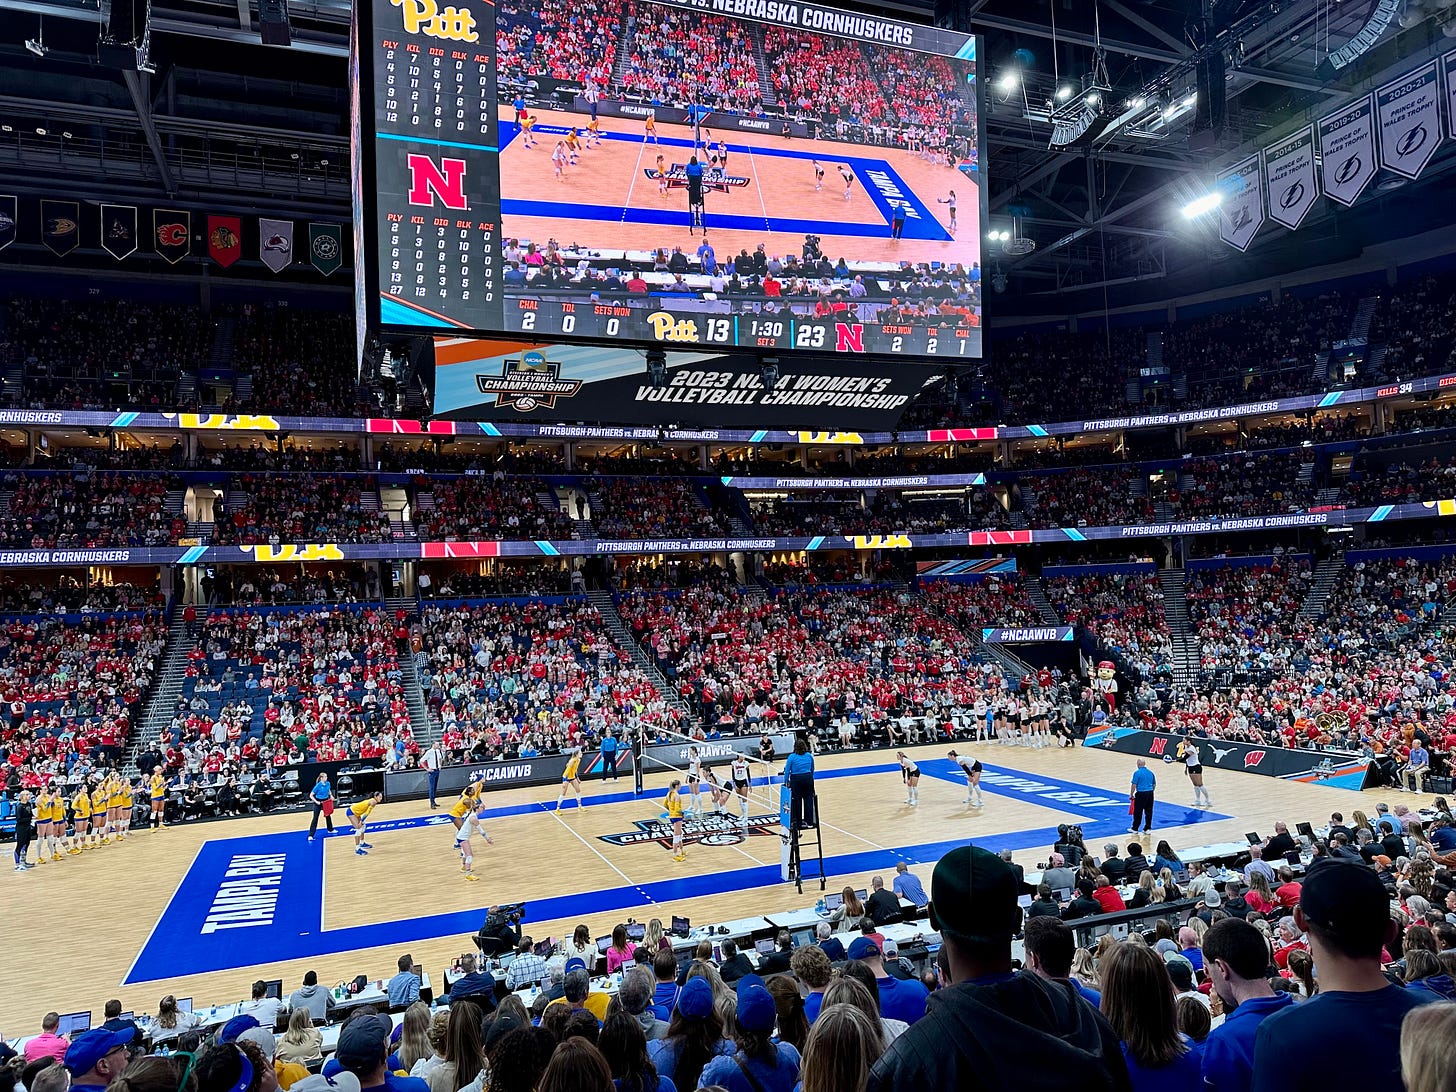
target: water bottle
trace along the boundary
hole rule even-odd
[[[826,911],[826,903],[824,898],[821,897],[816,901],[815,908],[816,913],[823,915]]]

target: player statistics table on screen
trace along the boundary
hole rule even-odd
[[[746,0],[745,19],[722,13],[738,0],[623,5],[619,0],[525,0],[506,6],[475,0],[369,0],[360,10],[361,216],[371,235],[372,295],[383,327],[770,351],[863,352],[977,360],[981,356],[980,227],[984,220],[975,38],[802,4],[774,5],[767,17]],[[794,69],[823,49],[869,91],[867,117],[845,117],[837,101],[791,112],[762,89],[771,69]],[[703,104],[703,81],[684,81],[649,58],[715,49],[714,70],[738,73],[738,85]]]

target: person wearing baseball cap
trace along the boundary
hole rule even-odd
[[[103,1092],[109,1083],[123,1072],[129,1061],[128,1047],[132,1040],[132,1034],[98,1029],[85,1032],[73,1039],[67,1052],[64,1064],[72,1076],[71,1088],[91,1092]]]
[[[388,1016],[372,1014],[355,1018],[345,1025],[339,1036],[334,1058],[342,1071],[356,1077],[363,1092],[428,1092],[429,1086],[424,1079],[396,1076],[388,1071],[387,1060],[393,1024]]]
[[[1401,1089],[1400,1027],[1405,1014],[1431,997],[1389,983],[1382,970],[1382,951],[1397,933],[1389,894],[1373,870],[1361,864],[1334,859],[1315,863],[1308,871],[1293,917],[1305,934],[1318,974],[1320,990],[1313,998],[1268,1016],[1258,1027],[1254,1046],[1252,1092],[1328,1092],[1330,1088]],[[1300,1059],[1297,1065],[1286,1064],[1292,1054]]]
[[[975,846],[961,846],[947,853],[936,865],[931,881],[930,923],[941,935],[947,986],[930,995],[924,1016],[893,1042],[871,1071],[867,1092],[894,1092],[910,1088],[930,1092],[990,1092],[1008,1087],[1027,1087],[1033,1076],[1035,1088],[1077,1088],[1079,1092],[1129,1092],[1131,1085],[1119,1042],[1107,1021],[1068,986],[1031,973],[1012,971],[1011,943],[1022,921],[1015,872],[998,855]]]
[[[664,1077],[684,1089],[701,1087],[700,1075],[707,1064],[716,1056],[734,1054],[734,1044],[722,1036],[722,1023],[715,1010],[712,988],[706,977],[689,977],[679,992],[666,1036],[648,1042],[648,1054],[660,1077]]]
[[[919,980],[901,980],[890,976],[884,968],[880,949],[870,937],[862,936],[851,943],[848,953],[849,960],[863,962],[874,976],[878,992],[882,1016],[888,1019],[900,1020],[909,1026],[922,1018],[925,1012],[928,990]]]
[[[715,1057],[703,1068],[698,1087],[720,1086],[731,1092],[792,1092],[799,1080],[800,1054],[791,1044],[772,1040],[778,1013],[773,998],[757,974],[750,973],[739,979],[736,990],[737,1004],[735,1021],[737,1029],[736,1050],[732,1055]]]

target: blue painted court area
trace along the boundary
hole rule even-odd
[[[729,143],[730,173],[747,173],[763,179],[768,171],[795,170],[812,179],[812,161],[817,158],[826,171],[823,194],[832,199],[843,189],[838,165],[847,164],[856,175],[856,185],[870,197],[884,220],[880,224],[858,224],[769,216],[742,211],[753,198],[739,193],[736,213],[722,212],[731,199],[723,194],[708,194],[706,206],[709,227],[793,234],[815,233],[867,238],[889,238],[893,204],[900,203],[908,209],[903,238],[947,242],[953,239],[928,206],[883,158],[830,156],[834,146],[787,143],[783,147],[767,148]],[[502,193],[502,214],[681,227],[690,226],[688,212],[669,209],[638,208],[510,198]],[[691,140],[659,136],[659,142],[644,149],[643,166],[650,166],[658,146],[685,159],[695,147]],[[549,151],[559,126],[537,127],[540,148],[548,152],[542,163],[543,172],[550,168]],[[500,121],[500,148],[507,148],[520,132],[514,122]],[[601,139],[641,145],[643,137],[634,133],[604,133]],[[589,170],[589,149],[571,171]],[[768,165],[754,161],[768,159]]]
[[[202,846],[124,980],[128,984],[245,967],[261,962],[300,959],[392,944],[474,934],[487,904],[515,899],[512,891],[495,889],[491,881],[510,846],[486,851],[477,909],[408,917],[401,912],[430,905],[430,894],[381,869],[377,884],[379,924],[324,930],[324,855],[321,841],[310,844],[302,828],[294,832],[211,839]],[[696,897],[782,885],[777,863],[530,900],[530,921],[586,917],[650,903],[665,905]],[[1118,839],[1128,823],[1126,790],[1110,790],[987,764],[983,772],[982,793],[1052,808],[1068,821],[1081,823],[1087,839]],[[1055,826],[1011,832],[980,833],[995,817],[994,801],[982,815],[967,811],[965,830],[956,837],[924,844],[884,846],[826,857],[826,872],[840,874],[891,870],[897,861],[930,862],[977,836],[992,850],[1049,847],[1055,839]],[[449,854],[449,818],[436,815],[371,823],[369,834],[383,840],[400,831],[438,825],[438,851]],[[1155,813],[1156,827],[1189,826],[1230,817],[1158,802]],[[659,791],[640,798],[629,791],[596,792],[584,801],[587,807],[654,801]],[[950,760],[921,761],[923,775],[963,787],[964,779]],[[885,763],[818,773],[820,781],[871,774],[898,773],[899,764]],[[532,802],[489,810],[488,820],[543,812],[553,805]],[[864,845],[846,834],[826,828],[827,845]],[[893,838],[892,831],[852,831],[873,843]],[[696,865],[713,850],[697,846],[691,853]],[[623,854],[619,864],[630,873],[632,856]],[[350,837],[341,829],[333,837]]]

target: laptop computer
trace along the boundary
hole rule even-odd
[[[534,945],[534,953],[539,957],[544,959],[550,957],[554,948],[554,938],[548,938]]]
[[[755,944],[755,949],[760,956],[766,956],[773,953],[775,949],[775,942],[771,939],[760,939]]]
[[[282,1000],[282,978],[268,981],[266,986],[265,997]],[[411,968],[415,970],[418,975],[418,968]]]
[[[843,902],[842,896],[838,894],[828,894],[825,898],[825,908],[832,911],[839,908]]]
[[[1257,832],[1247,832],[1245,836],[1249,845],[1261,844],[1262,840]]]
[[[671,933],[680,937],[687,937],[690,933],[690,919],[686,917],[680,917],[674,915],[671,920]]]
[[[60,1015],[56,1034],[63,1036],[71,1036],[89,1030],[91,1026],[92,1016],[91,1012],[87,1011]]]
[[[645,936],[645,925],[638,923],[631,923],[626,926],[627,938],[635,943],[643,940]]]
[[[179,1013],[192,1013],[193,999],[190,997],[176,999],[176,1006]]]

